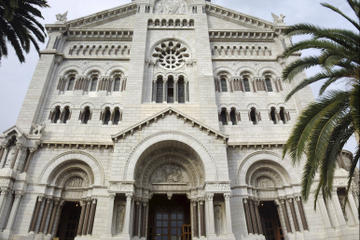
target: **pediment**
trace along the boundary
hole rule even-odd
[[[261,19],[239,12],[220,6],[211,3],[207,3],[206,8],[206,12],[208,16],[209,26],[210,30],[218,29],[233,30],[239,30],[244,29],[266,31],[273,31],[278,27],[274,23]]]
[[[212,135],[216,138],[219,138],[226,142],[229,137],[216,130],[210,127],[191,117],[190,117],[171,107],[169,107],[158,113],[122,131],[110,137],[114,140],[112,141],[117,141],[121,139],[125,139],[127,136],[132,135],[137,131],[141,131],[142,129],[147,127],[152,124],[156,123],[169,116],[174,115],[179,119],[181,119],[185,123],[197,128],[201,131],[205,131],[208,135]]]
[[[24,135],[23,132],[16,126],[14,126],[10,128],[3,132],[3,136],[6,137],[10,135],[13,135],[14,134],[18,136],[22,136]]]
[[[63,28],[67,29],[72,28],[72,29],[77,28],[105,28],[113,23],[112,22],[120,24],[128,25],[132,23],[125,24],[125,22],[131,20],[129,17],[136,14],[137,6],[134,2],[129,4],[121,5],[121,6],[107,10],[76,19],[59,23],[51,24],[47,24],[46,27],[48,31],[52,31],[52,30],[56,31]],[[118,26],[115,28],[128,28],[125,26]]]

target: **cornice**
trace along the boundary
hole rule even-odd
[[[50,141],[43,141],[40,145],[41,148],[52,148],[71,149],[112,149],[113,147],[113,143],[109,142],[72,142]]]
[[[148,126],[152,123],[157,122],[158,120],[163,118],[169,115],[175,115],[179,118],[183,119],[185,123],[187,122],[193,126],[205,131],[209,134],[207,135],[213,135],[214,137],[222,139],[225,143],[229,137],[216,130],[211,128],[200,122],[171,107],[169,107],[158,113],[132,126],[122,131],[117,134],[111,136],[113,140],[113,141],[117,141],[121,139],[125,139],[127,136],[132,135],[137,131],[141,131],[143,128]]]
[[[228,147],[232,149],[237,149],[237,148],[241,150],[244,149],[265,149],[278,148],[282,148],[285,144],[285,142],[228,142]]]
[[[209,30],[209,35],[210,41],[214,42],[215,41],[237,41],[258,42],[273,42],[276,37],[278,37],[278,33],[277,33],[273,31],[251,30]]]

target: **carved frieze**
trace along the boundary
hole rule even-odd
[[[185,1],[183,0],[158,0],[155,5],[154,9],[154,13],[159,14],[186,14],[187,12],[187,6]]]
[[[208,192],[228,192],[232,191],[230,189],[230,184],[226,183],[207,183],[205,187],[205,191]]]

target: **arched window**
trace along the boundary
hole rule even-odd
[[[111,112],[109,107],[106,107],[102,115],[102,119],[103,125],[108,125],[109,122],[111,117]]]
[[[56,106],[54,110],[51,114],[50,116],[52,124],[53,123],[57,123],[57,122],[60,118],[61,113],[60,110],[60,106]]]
[[[163,101],[163,81],[162,76],[159,76],[156,82],[156,103],[162,103]]]
[[[98,78],[97,76],[92,76],[90,82],[90,91],[96,91],[97,88]]]
[[[74,76],[70,76],[68,80],[67,91],[72,91],[74,89],[75,81],[75,77]]]
[[[174,103],[174,80],[172,76],[169,76],[167,83],[167,103]]]
[[[230,114],[230,119],[232,123],[232,125],[237,125],[237,121],[236,110],[235,108],[232,108]]]
[[[113,125],[117,125],[122,119],[121,113],[118,107],[117,106],[114,110],[113,115]]]
[[[182,76],[180,76],[177,84],[178,88],[177,90],[178,96],[178,103],[185,103],[185,86],[184,77]]]
[[[228,124],[227,117],[227,112],[226,108],[222,108],[219,116],[220,123],[221,121],[223,125],[227,125]]]
[[[91,114],[90,107],[86,106],[82,112],[80,114],[80,119],[82,124],[87,124],[90,119],[91,121]]]
[[[68,106],[66,106],[63,111],[61,115],[62,115],[61,117],[61,121],[62,123],[66,123],[70,118],[70,110]]]
[[[243,83],[245,92],[250,92],[250,84],[249,79],[246,75],[243,79]]]
[[[223,92],[227,92],[227,81],[223,76],[220,80],[221,90]]]
[[[280,107],[280,111],[279,113],[280,119],[284,124],[287,123],[290,119],[290,114],[287,112],[286,112],[284,107]]]
[[[116,76],[114,80],[113,89],[114,92],[116,92],[120,91],[120,86],[121,80],[120,76]]]
[[[273,92],[272,84],[271,81],[271,77],[270,76],[266,76],[265,79],[266,90],[269,92]]]
[[[271,107],[270,116],[270,120],[273,121],[274,124],[277,124],[277,114],[276,109],[275,107]]]
[[[258,123],[259,118],[258,113],[255,107],[252,107],[250,111],[250,121],[252,121],[254,125]]]

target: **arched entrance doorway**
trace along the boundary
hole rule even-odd
[[[198,234],[198,229],[204,229],[205,224],[204,193],[204,166],[199,156],[191,147],[184,143],[172,140],[159,142],[151,146],[142,153],[136,164],[134,173],[135,179],[135,188],[133,208],[133,216],[132,227],[130,227],[130,233],[135,237],[144,237],[148,239],[164,240],[191,239],[191,228]],[[124,208],[125,204],[125,199],[115,198],[115,207]],[[119,221],[115,221],[115,225],[124,224]],[[202,196],[202,201],[197,201],[200,196]]]

